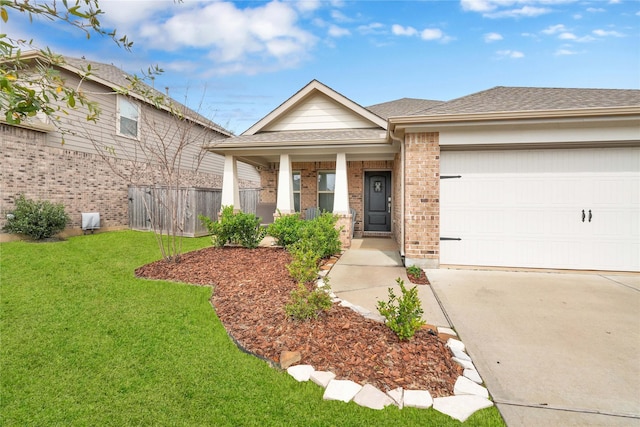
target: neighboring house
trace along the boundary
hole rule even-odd
[[[566,89],[520,87],[497,87],[447,102],[405,99],[364,108],[315,79],[241,135],[224,141],[208,150],[226,156],[223,197],[229,205],[236,201],[234,164],[239,160],[257,166],[261,172],[263,203],[272,204],[282,215],[316,206],[338,214],[345,248],[351,244],[351,209],[356,210],[355,236],[390,236],[397,241],[406,264],[434,268],[443,265],[464,265],[572,269],[640,271],[640,90]]]
[[[70,227],[79,230],[82,212],[99,212],[102,229],[126,228],[128,224],[128,185],[162,185],[157,168],[149,167],[149,162],[135,147],[142,142],[156,142],[161,137],[173,147],[173,137],[178,144],[180,137],[174,137],[189,126],[189,130],[200,143],[184,151],[181,175],[187,187],[221,188],[224,158],[207,152],[197,170],[193,161],[202,151],[200,146],[231,137],[230,132],[199,114],[177,103],[174,104],[184,109],[188,125],[178,123],[168,109],[154,106],[137,93],[122,94],[122,89],[128,86],[130,76],[115,66],[73,58],[65,57],[65,63],[55,67],[63,76],[67,85],[78,86],[83,72],[91,63],[91,75],[83,81],[79,87],[91,100],[98,102],[101,112],[97,123],[88,122],[82,109],[68,109],[69,115],[63,115],[58,126],[37,117],[18,126],[10,125],[0,121],[0,149],[2,153],[2,165],[0,173],[0,227],[4,226],[6,214],[12,210],[16,196],[23,192],[27,198],[63,203],[72,220]],[[237,170],[240,187],[259,188],[259,175],[254,167],[240,163]],[[114,165],[131,177],[128,181],[117,176],[98,152],[97,147],[110,154]],[[22,59],[31,64],[43,58],[36,52],[23,55]]]

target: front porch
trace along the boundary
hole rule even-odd
[[[311,209],[331,212],[338,216],[338,227],[342,227],[341,240],[345,249],[350,247],[352,238],[371,237],[386,237],[398,242],[399,218],[400,209],[396,206],[400,199],[399,194],[400,187],[393,184],[398,180],[395,160],[358,160],[348,161],[346,155],[336,154],[336,161],[298,161],[295,157],[282,154],[279,162],[273,162],[260,170],[261,180],[260,204],[263,216],[270,216],[274,218],[262,218],[263,223],[269,223],[278,216],[298,213],[305,219]],[[232,188],[226,192],[223,185],[222,205],[238,206]],[[224,182],[234,182],[234,169],[232,164],[225,171]],[[384,180],[385,174],[389,179]]]

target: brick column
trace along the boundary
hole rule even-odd
[[[440,176],[439,172],[440,150],[438,133],[411,133],[405,135],[405,211],[404,216],[405,238],[405,265],[417,265],[424,268],[439,268],[439,243],[440,233],[439,202]]]

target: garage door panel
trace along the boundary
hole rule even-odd
[[[446,179],[441,181],[441,236],[446,237],[459,237],[460,241],[441,241],[441,263],[449,264],[640,271],[640,147],[611,149],[576,149],[467,152],[443,152],[441,156],[441,175],[461,175],[461,179]],[[581,221],[584,209],[585,221]]]

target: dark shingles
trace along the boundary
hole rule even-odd
[[[401,116],[412,115],[417,112],[442,104],[443,101],[409,98],[403,98],[397,100],[381,103],[366,107],[370,111],[382,118],[387,119],[393,116]]]
[[[422,115],[461,114],[518,111],[553,110],[634,106],[640,106],[640,90],[626,89],[595,89],[561,88],[509,87],[500,86],[449,101],[433,107],[424,109],[418,113]]]

